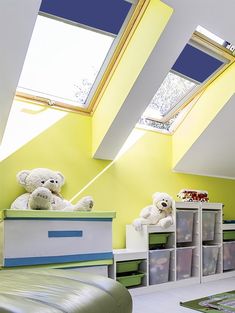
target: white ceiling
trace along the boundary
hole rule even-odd
[[[192,145],[189,150],[178,163],[174,170],[178,172],[190,173],[194,174],[227,178],[235,179],[235,119],[235,94],[234,94],[196,141]]]
[[[4,132],[8,117],[15,93],[18,82],[21,72],[28,47],[34,25],[40,5],[41,0],[4,0],[0,2],[0,76],[0,143]]]
[[[230,42],[234,42],[235,38],[234,28],[235,24],[234,18],[235,2],[234,0],[196,0],[198,1],[190,0],[164,0],[163,2],[175,9],[175,15],[182,18],[181,22],[186,28],[188,23],[191,21],[196,24],[204,27],[218,36]],[[177,29],[175,29],[175,35],[178,34]]]

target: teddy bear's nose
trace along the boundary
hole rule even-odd
[[[163,207],[166,207],[168,205],[164,202],[161,203]]]
[[[50,180],[51,184],[52,183],[56,182],[54,180]]]

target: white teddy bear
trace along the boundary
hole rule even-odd
[[[88,196],[83,198],[78,202],[74,205],[67,200],[63,199],[60,194],[60,190],[64,183],[64,176],[59,172],[55,171],[45,168],[37,168],[30,170],[24,170],[20,171],[17,175],[17,179],[20,185],[24,187],[27,192],[18,197],[11,205],[11,209],[28,210],[26,209],[39,210],[61,210],[90,211],[92,208],[94,203],[92,197]]]
[[[157,192],[152,196],[153,200],[153,204],[146,207],[142,209],[140,213],[140,217],[134,220],[132,224],[137,231],[139,231],[142,229],[142,225],[157,225],[163,228],[167,228],[173,224],[172,207],[173,200],[167,193]]]

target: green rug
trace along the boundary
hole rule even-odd
[[[190,309],[206,313],[217,313],[221,312],[228,313],[235,313],[235,290],[232,291],[218,294],[203,298],[185,302],[181,302],[180,305]]]

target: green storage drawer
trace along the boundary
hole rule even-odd
[[[132,261],[127,261],[117,262],[116,265],[116,272],[118,273],[133,272],[137,272],[138,270],[139,265],[141,262],[141,260],[130,260]]]
[[[235,230],[229,230],[227,231],[223,231],[223,239],[224,241],[229,240],[235,240]]]
[[[141,285],[142,279],[143,278],[145,274],[143,273],[137,273],[139,274],[135,274],[126,276],[117,277],[117,281],[118,281],[123,285],[126,287],[136,286]]]
[[[170,234],[168,233],[153,233],[149,234],[149,244],[166,244],[167,242],[167,240]]]

